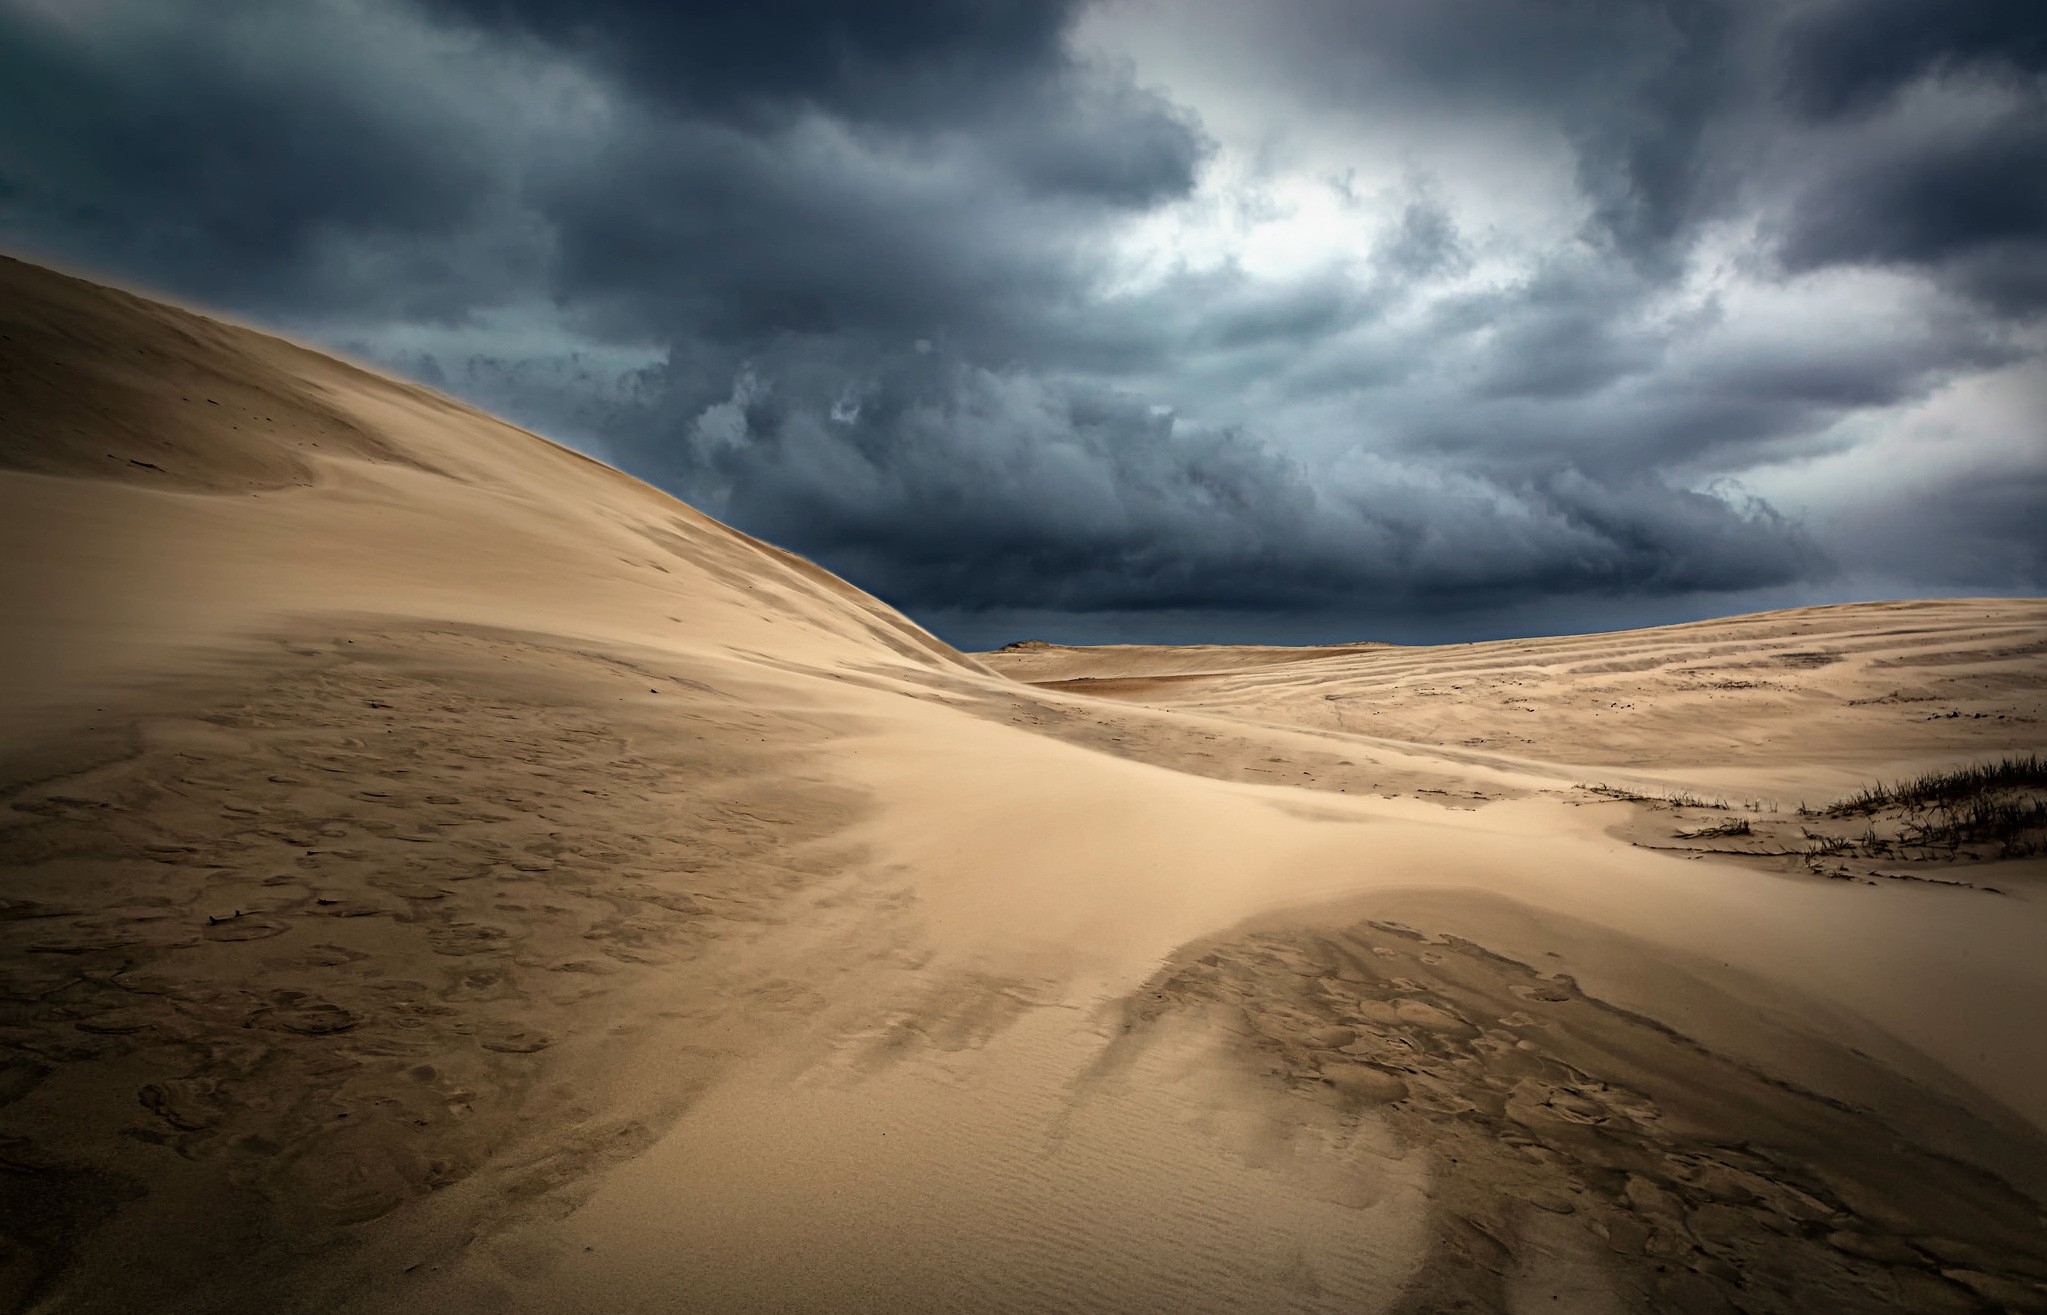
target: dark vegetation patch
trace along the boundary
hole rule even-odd
[[[1914,869],[2027,857],[2047,852],[2047,760],[2033,753],[1931,771],[1891,783],[1877,782],[1825,806],[1787,809],[1758,800],[1732,802],[1676,790],[1652,790],[1595,783],[1578,787],[1599,798],[1641,805],[1652,812],[1673,812],[1674,828],[1645,834],[1642,818],[1625,826],[1620,834],[1646,847],[1767,860],[1795,859],[1812,872],[1843,879],[1910,879],[1962,885],[1972,884]]]
[[[1889,784],[1877,783],[1820,811],[1823,818],[1871,818],[1871,826],[1859,844],[1883,853],[1887,848],[1960,850],[1965,847],[1993,847],[1998,857],[2020,857],[2039,852],[2047,842],[2047,760],[2033,753],[1931,772]]]

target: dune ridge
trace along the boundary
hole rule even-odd
[[[0,1302],[35,1311],[1303,1310],[2047,1310],[2047,1072],[2041,858],[1989,843],[1877,850],[1813,809],[1879,777],[2047,747],[2047,603],[1972,599],[1817,608],[1636,632],[1435,648],[1009,650],[961,655],[860,590],[591,460],[428,391],[250,331],[22,263],[0,263],[0,534],[7,536],[7,740],[0,766]]]

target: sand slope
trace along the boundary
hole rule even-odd
[[[2047,601],[1952,599],[1801,609],[1630,632],[1424,647],[1381,645],[1299,649],[1251,649],[1252,660],[1227,665],[1195,649],[1032,645],[981,655],[998,672],[1046,687],[1168,708],[1600,768],[1657,770],[1767,792],[1810,787],[1814,801],[1850,783],[1944,764],[1995,749],[2036,746],[2046,739]]]
[[[606,468],[450,401],[276,340],[14,262],[0,266],[0,534],[7,535],[4,807],[0,820],[0,1293],[35,1310],[2047,1310],[2047,1058],[2036,1023],[2047,992],[2038,858],[1792,848],[1796,804],[1899,769],[2039,747],[2047,607],[1996,600],[1815,610],[1629,634],[1438,649],[1012,651],[964,657],[859,591]],[[1700,838],[1739,813],[1746,836]]]

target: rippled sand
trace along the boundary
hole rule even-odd
[[[1425,648],[951,650],[871,597],[604,467],[444,398],[264,336],[13,262],[0,265],[0,534],[7,536],[4,805],[0,823],[0,1299],[43,1311],[1321,1310],[2047,1310],[2046,869],[1991,845],[1915,850],[1891,821],[1814,812],[1871,780],[2044,747],[2047,603],[1973,599],[1821,608],[1617,634]]]

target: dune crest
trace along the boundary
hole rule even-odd
[[[2047,994],[2047,874],[2022,810],[2030,777],[1995,785],[2005,831],[1947,829],[1904,796],[1826,811],[1870,782],[2047,748],[2047,603],[1974,599],[1820,608],[1618,634],[1429,648],[954,650],[860,590],[602,465],[446,398],[261,334],[21,263],[0,272],[0,499],[5,499],[8,740],[0,786],[0,1305],[43,1311],[1302,1310],[2047,1310],[2047,1065],[2036,1023]]]

